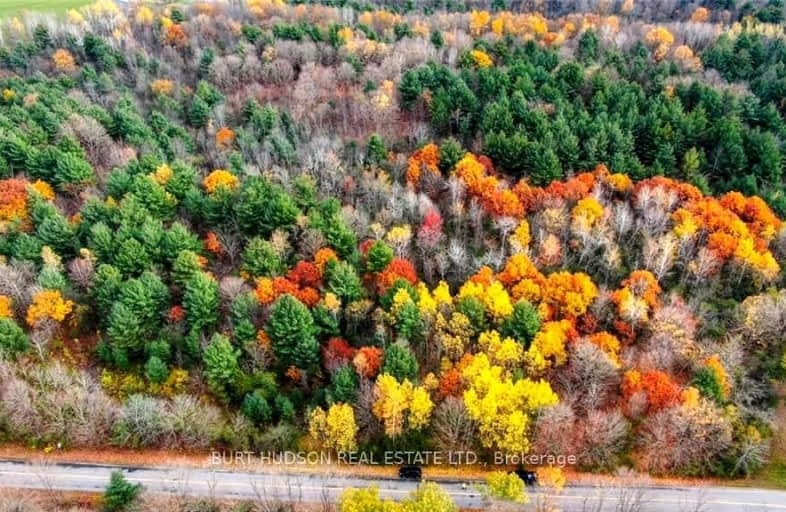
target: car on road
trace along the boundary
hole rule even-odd
[[[532,486],[536,485],[537,481],[537,475],[535,471],[531,471],[522,469],[515,470],[515,474],[528,486],[532,487]]]
[[[422,481],[422,470],[419,466],[415,465],[404,465],[399,468],[399,478],[405,480]]]

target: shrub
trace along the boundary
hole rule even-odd
[[[169,375],[169,370],[166,364],[157,356],[154,355],[150,357],[145,365],[145,374],[150,382],[157,384],[161,384],[166,381]]]
[[[128,482],[121,471],[113,471],[111,475],[109,484],[106,488],[102,501],[102,510],[105,512],[127,512],[135,509],[136,502],[142,490],[142,484],[132,484]]]
[[[0,354],[14,356],[29,349],[30,345],[29,340],[20,326],[13,320],[9,318],[0,318]]]
[[[139,394],[135,394],[128,397],[123,407],[121,419],[115,427],[114,441],[121,446],[138,447],[155,447],[159,445],[163,438],[165,431],[164,419],[165,409],[165,402],[159,399]]]
[[[525,503],[528,501],[523,480],[518,477],[515,473],[506,473],[502,471],[496,471],[486,475],[486,492],[490,498],[519,503]]]
[[[166,447],[194,450],[205,450],[213,444],[226,426],[220,410],[215,406],[201,402],[198,398],[190,395],[177,394],[168,402],[164,419],[166,437],[165,442]]]

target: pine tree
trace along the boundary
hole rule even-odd
[[[200,97],[195,95],[192,100],[188,112],[188,121],[194,128],[200,128],[205,127],[210,116],[210,108],[206,102]]]
[[[273,411],[268,402],[260,393],[256,392],[247,394],[244,399],[241,408],[243,415],[255,424],[260,425],[269,422],[272,418]]]
[[[370,247],[367,254],[367,263],[366,267],[369,272],[383,272],[393,259],[394,255],[393,251],[383,240],[377,240]]]
[[[407,348],[396,343],[389,346],[385,351],[383,364],[381,372],[385,374],[389,374],[395,377],[398,381],[402,382],[406,379],[414,382],[417,378],[418,374],[418,363],[413,353]]]
[[[439,148],[439,168],[444,173],[448,173],[455,165],[459,161],[463,158],[466,152],[458,141],[454,137],[450,137],[443,141]]]
[[[409,110],[419,98],[423,91],[423,87],[415,70],[407,70],[403,74],[398,86],[401,99],[402,108]]]
[[[346,365],[338,369],[331,377],[331,385],[328,391],[328,396],[329,402],[335,403],[340,402],[352,404],[356,401],[358,390],[358,379],[357,374],[352,366]]]
[[[132,484],[128,482],[121,471],[114,471],[111,475],[109,483],[104,493],[102,511],[105,512],[126,512],[134,509],[134,506],[142,489],[142,484]]]
[[[319,345],[315,337],[315,328],[313,318],[307,307],[291,295],[286,294],[279,298],[272,308],[271,314],[266,326],[266,332],[270,338],[273,350],[281,366],[286,367],[293,366],[306,370],[310,369],[318,363],[319,357]]]
[[[295,220],[300,213],[293,199],[279,186],[270,183],[267,179],[260,177],[252,177],[245,181],[241,188],[237,199],[236,210],[238,223],[245,232],[252,235],[257,234],[267,237],[277,228],[287,228],[294,224]]]
[[[204,368],[204,374],[209,388],[222,402],[227,402],[231,399],[233,388],[242,374],[238,361],[240,351],[234,348],[227,337],[216,333],[211,339],[203,354]]]
[[[108,320],[108,325],[107,334],[113,345],[126,351],[141,351],[145,340],[145,329],[142,321],[136,311],[122,302],[118,301],[112,307]]]
[[[435,29],[431,31],[430,41],[437,49],[441,49],[444,45],[444,39],[440,30]]]
[[[30,347],[29,340],[22,329],[13,319],[7,318],[0,318],[0,355],[6,355],[13,356],[18,353],[26,351]]]
[[[210,328],[216,324],[218,320],[219,292],[217,282],[211,277],[204,273],[199,272],[188,281],[184,295],[183,302],[186,312],[186,318],[192,332],[198,332]]]
[[[377,164],[386,160],[387,156],[387,151],[381,137],[375,133],[369,137],[366,153],[366,162]]]
[[[251,275],[256,277],[278,275],[283,271],[284,265],[272,243],[259,237],[254,237],[249,242],[242,254],[242,268]]]
[[[513,338],[526,346],[530,344],[535,335],[539,331],[541,324],[537,309],[527,301],[520,301],[514,305],[513,314],[503,322],[500,333],[504,336]]]
[[[344,303],[354,302],[362,297],[362,285],[359,277],[353,266],[343,261],[340,262],[332,261],[328,263],[325,274],[327,286],[328,290],[340,297]]]
[[[169,370],[166,364],[158,356],[151,356],[145,365],[145,374],[150,382],[157,384],[163,383],[169,375]]]
[[[595,61],[598,57],[599,40],[595,30],[585,30],[578,42],[577,57],[585,63]]]

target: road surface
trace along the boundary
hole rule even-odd
[[[129,481],[143,484],[147,492],[172,494],[184,496],[277,501],[278,500],[312,502],[334,501],[345,488],[378,485],[382,497],[401,500],[417,487],[417,483],[394,480],[371,480],[327,473],[291,474],[279,474],[187,468],[123,467],[123,471]],[[720,487],[606,487],[579,486],[567,487],[558,495],[550,495],[536,489],[529,492],[531,502],[549,500],[565,511],[614,511],[623,512],[637,510],[644,512],[759,512],[786,511],[786,492],[755,489]],[[0,460],[0,487],[92,492],[102,492],[109,481],[109,474],[119,466],[84,464],[45,464],[6,460]],[[440,484],[460,507],[483,508],[483,498],[475,485],[452,481],[440,481]]]

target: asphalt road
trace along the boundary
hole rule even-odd
[[[172,494],[186,496],[277,501],[278,500],[312,502],[334,501],[343,490],[350,487],[366,487],[375,483],[383,497],[401,500],[417,487],[417,483],[394,480],[371,480],[325,473],[293,474],[278,474],[215,470],[195,468],[122,468],[129,481],[141,483],[148,492]],[[786,492],[755,489],[720,487],[644,487],[634,486],[585,486],[567,487],[558,495],[550,495],[536,489],[530,491],[530,502],[549,500],[564,511],[669,512],[729,512],[786,511]],[[0,487],[95,492],[102,492],[116,466],[79,464],[40,464],[15,461],[0,461]],[[482,508],[484,504],[482,495],[473,485],[440,481],[441,485],[460,507]]]

